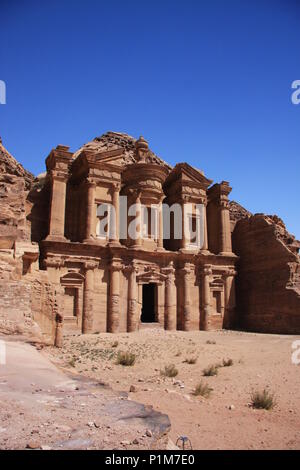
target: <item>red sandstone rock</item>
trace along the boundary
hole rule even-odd
[[[300,328],[300,258],[297,252],[297,243],[294,237],[288,234],[282,221],[276,216],[266,216],[262,214],[257,214],[249,218],[240,220],[236,225],[233,234],[233,248],[240,258],[238,264],[238,274],[236,282],[237,302],[237,321],[240,327],[246,329],[254,331],[276,333],[294,333],[299,334]]]

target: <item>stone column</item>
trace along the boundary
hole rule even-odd
[[[85,264],[85,280],[83,298],[83,310],[82,329],[83,334],[93,333],[93,307],[94,285],[94,270],[97,266],[97,263],[92,261],[87,261]]]
[[[120,301],[120,271],[122,267],[119,259],[113,259],[110,266],[110,275],[109,298],[109,308],[108,327],[108,331],[112,333],[117,333],[119,330],[119,321],[120,309],[119,305]]]
[[[159,231],[158,238],[158,250],[164,250],[163,243],[163,207],[162,203],[163,199],[161,199],[159,203],[158,216],[159,220],[158,222],[159,228],[158,226]]]
[[[47,240],[62,240],[62,241],[66,240],[64,236],[65,222],[65,215],[66,193],[66,176],[57,175],[55,171],[52,171],[51,180],[51,199],[50,216],[49,235],[47,236]]]
[[[231,236],[230,223],[229,204],[227,196],[221,196],[220,203],[220,255],[232,255],[232,249]]]
[[[120,184],[114,184],[112,188],[112,203],[114,210],[114,217],[110,220],[110,224],[111,226],[109,227],[110,233],[110,244],[117,245],[119,245],[119,231],[120,209],[119,200]]]
[[[234,320],[235,298],[235,277],[236,273],[234,269],[230,269],[225,275],[225,311],[223,323],[223,328],[230,328],[234,326]]]
[[[82,286],[78,288],[78,320],[77,324],[78,328],[82,331],[83,326],[83,301],[84,283]]]
[[[182,202],[182,233],[181,250],[185,250],[186,249],[188,244],[187,235],[188,229],[187,231],[188,225],[186,205],[187,200],[184,199]]]
[[[86,197],[86,223],[85,240],[83,241],[87,242],[91,241],[95,239],[94,227],[95,215],[96,214],[95,207],[95,193],[96,183],[93,181],[88,179],[86,183],[87,190]]]
[[[191,329],[191,314],[190,293],[190,280],[191,268],[189,263],[186,263],[184,268],[182,269],[183,277],[183,324],[182,326],[184,331],[190,331]]]
[[[167,276],[165,283],[165,330],[176,330],[177,326],[177,315],[176,300],[175,277],[175,270],[172,261],[167,269],[165,269],[164,272]]]
[[[138,329],[137,306],[137,294],[136,271],[136,267],[133,265],[129,267],[128,273],[129,271],[128,286],[128,332],[132,332]]]
[[[210,277],[212,273],[212,270],[210,265],[204,265],[203,276],[203,321],[201,322],[203,327],[203,330],[207,330],[209,329],[211,309],[211,298],[210,281]]]
[[[137,193],[136,202],[135,200],[136,208],[136,227],[138,227],[137,232],[137,239],[135,240],[134,247],[139,248],[142,244],[142,211],[141,198],[141,194],[139,193]]]
[[[200,202],[203,204],[203,221],[202,219],[203,227],[203,244],[200,250],[203,255],[208,254],[210,253],[208,249],[208,240],[207,221],[207,199],[205,198],[206,199]]]

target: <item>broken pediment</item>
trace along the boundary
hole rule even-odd
[[[190,185],[198,187],[205,190],[211,185],[212,181],[204,176],[203,172],[197,169],[186,163],[177,163],[170,173],[164,184],[164,188],[168,189],[167,188],[178,182],[179,182],[183,185]]]

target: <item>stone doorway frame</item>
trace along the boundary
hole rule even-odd
[[[73,317],[76,318],[76,329],[81,332],[82,332],[83,305],[83,293],[84,279],[85,279],[83,275],[77,272],[70,271],[66,274],[60,278],[60,284],[63,290],[62,295],[64,300],[65,294],[65,289],[68,288],[74,289],[75,291],[76,311],[77,309],[76,315]],[[64,316],[64,326],[68,325],[68,321],[71,317]]]
[[[164,318],[162,319],[160,318],[159,303],[159,287],[164,286],[167,276],[163,274],[159,271],[153,268],[150,268],[136,276],[136,280],[138,288],[138,306],[139,304],[138,321],[139,325],[147,324],[141,321],[142,310],[143,296],[143,285],[148,284],[153,284],[156,286],[155,293],[155,323],[160,324],[164,327]]]

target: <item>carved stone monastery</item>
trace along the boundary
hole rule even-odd
[[[86,144],[73,154],[67,146],[59,145],[46,158],[46,172],[35,179],[0,145],[0,333],[20,334],[37,341],[61,345],[63,333],[69,331],[83,333],[135,331],[149,323],[170,330],[240,329],[263,332],[300,333],[300,293],[299,242],[287,232],[283,223],[277,216],[254,215],[228,198],[231,189],[227,180],[215,184],[200,171],[186,163],[178,163],[173,168],[152,152],[142,137],[137,140],[125,134],[109,132]],[[171,206],[176,203],[182,208],[182,227],[188,220],[196,231],[196,237],[191,237],[184,230],[181,239],[175,239],[171,226],[171,237],[164,237],[163,204]],[[120,207],[121,196],[127,196],[128,205],[136,204],[140,230],[137,239],[119,237],[119,228],[124,215]],[[101,230],[101,216],[98,208],[113,205],[117,230],[109,231],[109,217],[106,231]],[[205,208],[202,222],[203,242],[200,246],[197,235],[198,220],[193,208],[198,204]],[[125,214],[125,224],[129,224],[131,218]]]

